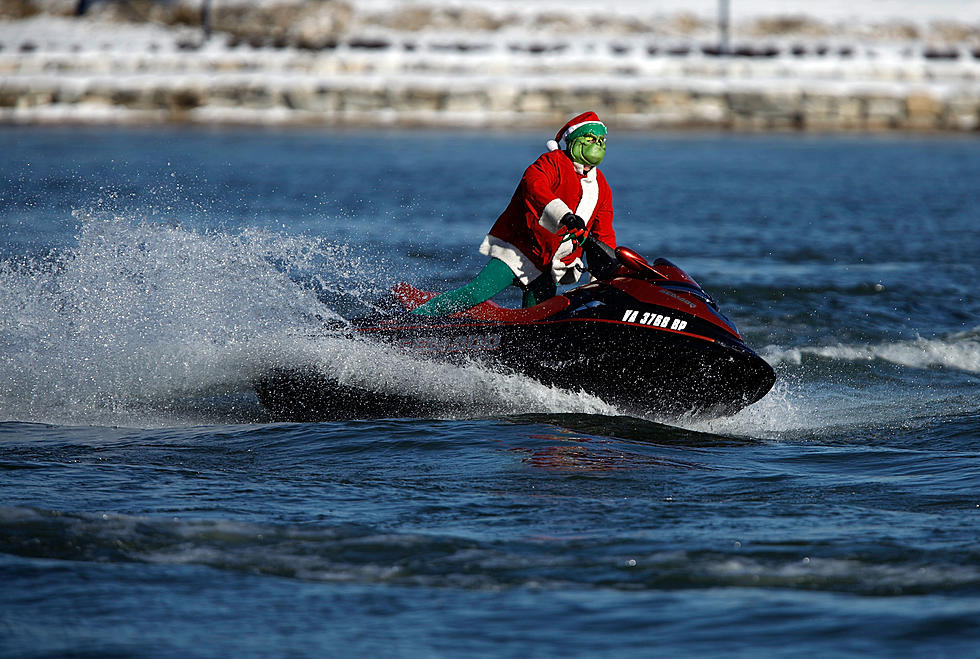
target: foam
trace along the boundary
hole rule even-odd
[[[615,410],[592,396],[548,387],[520,375],[492,371],[474,364],[455,365],[427,361],[392,352],[387,346],[324,331],[324,320],[338,321],[354,307],[367,312],[386,287],[384,264],[368,266],[352,249],[319,239],[247,229],[235,234],[212,230],[203,232],[126,216],[79,214],[80,228],[75,246],[39,257],[0,262],[0,305],[7,311],[0,320],[0,415],[4,420],[148,426],[201,423],[200,415],[187,411],[187,401],[225,395],[252,396],[251,383],[270,367],[313,366],[340,382],[383,393],[414,392],[435,402],[447,403],[469,416],[561,411],[614,414]]]
[[[859,345],[848,345],[840,344],[832,346],[793,348],[787,349],[770,348],[765,356],[770,363],[800,364],[809,355],[836,361],[856,362],[880,360],[910,368],[927,369],[939,367],[956,369],[980,374],[980,326],[971,330],[936,338],[917,337],[913,340]]]
[[[970,373],[980,373],[980,327],[940,337],[866,344],[781,348],[771,345],[760,353],[777,370],[777,381],[773,390],[760,401],[729,417],[709,420],[681,420],[678,425],[696,431],[771,439],[784,439],[796,433],[831,432],[847,427],[888,426],[906,426],[917,416],[928,416],[926,408],[960,406],[961,402],[951,399],[941,390],[927,391],[920,388],[882,391],[873,381],[850,380],[835,368],[829,378],[816,376],[800,368],[813,358],[840,364],[883,362],[913,369],[953,369]]]

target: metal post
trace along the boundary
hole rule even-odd
[[[721,55],[727,55],[731,54],[729,37],[730,19],[730,5],[729,0],[719,0],[718,18],[719,38],[719,51]]]
[[[205,41],[209,40],[211,33],[211,0],[202,0],[201,11],[201,22],[204,39]]]

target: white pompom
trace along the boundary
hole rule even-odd
[[[559,149],[559,145],[554,139],[546,141],[546,145],[549,151],[554,151]]]

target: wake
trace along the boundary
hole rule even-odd
[[[148,427],[262,419],[262,411],[252,393],[252,383],[270,368],[314,368],[339,382],[382,393],[411,392],[470,417],[560,410],[587,413],[615,413],[614,409],[595,398],[547,387],[525,377],[488,370],[474,364],[455,365],[415,359],[392,352],[386,346],[324,330],[325,322],[343,326],[343,318],[377,310],[376,301],[387,293],[390,279],[383,263],[363,258],[348,247],[313,238],[250,230],[234,233],[195,230],[123,217],[101,218],[82,216],[76,245],[37,256],[0,261],[0,358],[0,416],[2,420]]]
[[[542,413],[571,413],[618,416],[618,409],[580,391],[545,386],[529,378],[472,364],[451,364],[401,355],[384,345],[324,330],[325,321],[342,326],[345,318],[374,311],[394,280],[384,263],[322,239],[247,229],[239,232],[199,231],[127,217],[96,218],[79,214],[80,228],[74,245],[39,255],[22,255],[0,263],[0,420],[32,422],[153,427],[216,422],[247,422],[265,419],[251,385],[271,368],[313,368],[340,383],[378,393],[411,393],[446,409],[451,419]],[[786,432],[879,422],[897,423],[915,414],[922,392],[903,392],[892,386],[850,382],[833,363],[889,363],[915,369],[947,369],[980,374],[980,328],[945,336],[877,344],[768,349],[764,357],[778,369],[777,386],[762,400],[732,417],[711,421],[683,420],[668,423],[704,432],[778,438]],[[830,373],[814,376],[806,365],[814,360],[831,362]]]

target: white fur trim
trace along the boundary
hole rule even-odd
[[[545,206],[539,220],[539,225],[554,233],[558,232],[560,220],[568,213],[572,212],[569,206],[561,199],[555,198]]]
[[[595,210],[598,201],[599,189],[597,178],[597,170],[593,167],[586,176],[580,179],[583,193],[575,213],[584,219],[587,225]]]
[[[479,250],[481,254],[503,261],[523,284],[527,285],[542,273],[529,259],[513,245],[491,235],[487,235],[480,246]]]
[[[571,240],[564,240],[555,252],[555,256],[551,261],[551,275],[557,285],[567,286],[578,281],[585,269],[585,265],[580,257],[569,263],[562,262],[561,258],[572,253],[574,246]],[[582,198],[575,210],[575,214],[582,218],[587,224],[591,218],[599,201],[599,183],[597,170],[594,166],[581,180],[582,184]],[[556,199],[545,207],[545,212],[541,214],[540,224],[545,227],[544,221],[550,207],[551,212],[555,212],[559,209],[555,202],[560,202],[563,208],[569,208],[561,199]],[[558,217],[559,220],[566,215],[563,211]],[[557,232],[557,226],[551,230]]]
[[[555,151],[559,149],[559,145],[557,141],[553,140],[548,140],[546,143],[546,147],[547,147],[549,151]]]

